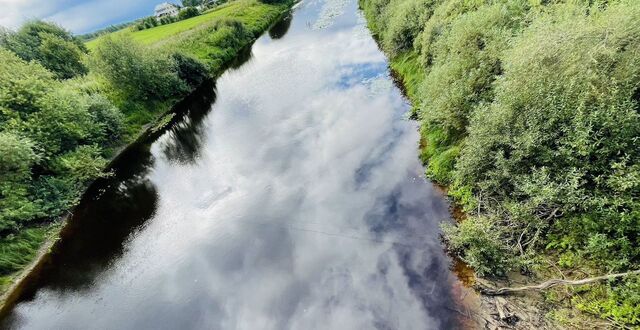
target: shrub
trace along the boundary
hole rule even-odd
[[[161,22],[158,21],[155,16],[148,16],[150,17],[146,17],[141,20],[135,25],[135,29],[138,30],[142,30],[158,26]]]
[[[0,48],[0,109],[2,112],[0,115],[0,125],[7,122],[10,119],[26,119],[29,114],[38,111],[40,104],[38,100],[51,91],[57,84],[53,79],[53,75],[38,63],[34,62],[27,63],[19,58],[14,54],[4,49]]]
[[[443,224],[443,230],[448,240],[448,245],[450,249],[463,255],[463,260],[472,267],[480,276],[487,275],[504,275],[513,265],[508,248],[502,242],[500,235],[501,228],[495,225],[495,221],[487,217],[479,217],[471,219],[467,219],[458,224],[458,226]]]
[[[192,89],[202,84],[205,80],[209,78],[206,66],[198,60],[188,55],[181,53],[173,53],[172,58],[176,63],[179,78],[186,82]]]
[[[124,133],[125,127],[125,119],[123,115],[107,98],[100,94],[92,94],[87,96],[86,100],[89,113],[93,116],[93,119],[99,128],[97,132],[95,142],[104,145],[111,145],[117,142]]]
[[[177,21],[178,21],[178,19],[172,16],[166,16],[162,18],[161,18],[159,22],[159,25],[164,25],[173,23]]]
[[[37,213],[37,207],[28,197],[28,182],[31,178],[31,168],[39,161],[40,157],[36,151],[36,147],[34,143],[28,139],[11,132],[0,132],[0,173],[0,232],[4,232],[8,229],[15,229],[23,219],[28,219]]]
[[[184,94],[187,90],[187,86],[178,76],[177,65],[168,55],[146,48],[126,37],[105,37],[92,52],[89,63],[92,71],[106,80],[113,89],[133,98],[140,98],[144,100],[164,100]]]
[[[493,83],[497,76],[502,75],[501,53],[508,45],[507,41],[512,32],[510,31],[518,20],[517,15],[503,4],[481,6],[475,10],[450,19],[449,23],[440,29],[438,37],[422,38],[423,50],[428,49],[428,55],[422,54],[427,69],[427,73],[420,89],[422,96],[420,116],[427,127],[442,130],[445,139],[454,143],[465,136],[469,118],[479,107],[493,99]]]
[[[236,56],[239,49],[246,45],[249,40],[253,37],[251,32],[239,21],[234,19],[219,19],[209,24],[203,26],[178,39],[172,41],[170,47],[179,49],[196,57],[203,60],[208,67],[209,72],[220,72],[224,65],[230,61]]]
[[[0,159],[0,183],[5,184],[11,182],[18,182],[30,177],[31,168],[40,158],[35,149],[35,144],[30,140],[11,132],[0,132],[0,153],[2,156]]]
[[[538,261],[537,254],[545,248],[558,253],[561,266],[591,268],[599,273],[640,268],[640,149],[636,146],[640,133],[640,24],[640,2],[629,0],[607,1],[541,1],[509,0],[493,1],[439,0],[429,6],[422,0],[362,0],[361,4],[385,51],[393,56],[392,63],[416,51],[421,59],[419,71],[424,77],[418,92],[410,93],[422,122],[422,158],[427,164],[427,174],[438,181],[451,184],[450,194],[471,214],[459,227],[446,226],[445,235],[450,245],[480,273],[499,274],[512,267],[526,267]],[[586,290],[589,303],[582,302],[580,308],[624,324],[637,325],[637,296],[630,292],[636,287],[625,280]],[[423,9],[426,16],[417,15]]]
[[[0,231],[4,236],[40,217],[55,217],[75,203],[84,185],[101,173],[95,172],[104,166],[101,146],[112,144],[122,131],[122,116],[105,98],[95,94],[84,94],[74,81],[61,82],[54,79],[53,75],[36,62],[26,62],[7,50],[0,49],[0,107],[3,119],[0,123],[0,175]]]
[[[458,180],[474,187],[475,191],[499,201],[519,203],[520,207],[509,212],[529,222],[539,219],[549,222],[557,217],[551,215],[552,210],[558,209],[557,214],[566,214],[566,219],[554,223],[557,230],[573,237],[575,248],[590,250],[589,257],[609,263],[613,257],[639,261],[640,255],[635,237],[639,235],[638,187],[638,162],[640,151],[633,140],[640,135],[640,115],[637,110],[638,102],[632,99],[640,83],[640,60],[635,51],[640,45],[640,27],[631,23],[640,18],[640,6],[611,6],[605,12],[588,17],[580,14],[559,18],[541,19],[520,37],[503,58],[505,74],[498,82],[495,102],[471,121],[469,138],[458,163]],[[596,242],[607,247],[610,253],[597,252],[590,247]]]
[[[5,31],[0,38],[0,45],[12,51],[25,61],[29,61],[36,60],[49,70],[53,72],[58,78],[65,79],[84,74],[88,71],[82,61],[82,56],[88,51],[81,41],[62,28],[52,23],[40,21],[32,21],[26,23],[16,32]]]
[[[198,9],[194,7],[189,7],[182,9],[178,14],[178,19],[181,20],[187,19],[193,17],[200,15],[200,13]]]
[[[385,19],[386,27],[382,40],[384,49],[393,56],[412,49],[415,38],[419,35],[424,25],[433,13],[436,1],[434,0],[395,0],[390,2],[385,13],[388,17]]]
[[[28,132],[29,136],[43,149],[43,156],[48,159],[57,154],[64,153],[74,149],[79,145],[89,142],[100,134],[99,126],[95,123],[94,119],[88,111],[83,97],[71,89],[61,88],[53,91],[38,100],[41,106],[40,111],[34,113],[21,125],[23,131]]]
[[[86,184],[98,177],[103,176],[103,170],[106,165],[106,161],[101,155],[101,148],[95,145],[86,145],[76,148],[76,149],[58,157],[55,161],[54,169],[56,173],[62,174],[73,179],[80,185]]]

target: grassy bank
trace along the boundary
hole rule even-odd
[[[444,227],[447,244],[481,276],[504,277],[513,272],[527,273],[539,280],[549,277],[580,278],[640,268],[640,149],[636,146],[640,133],[640,23],[640,4],[636,1],[535,1],[513,0],[490,1],[436,0],[361,0],[360,4],[372,30],[391,62],[391,67],[402,77],[414,106],[415,117],[421,121],[421,153],[429,177],[450,187],[449,194],[469,215],[460,225]],[[560,322],[570,322],[569,316],[576,309],[605,320],[612,326],[640,326],[640,279],[635,276],[594,285],[548,291],[545,295],[549,302],[569,309],[557,309],[548,315]]]
[[[265,3],[255,0],[236,0],[197,17],[137,32],[126,29],[97,38],[85,45],[66,31],[52,24],[37,21],[29,22],[15,32],[5,32],[0,35],[0,162],[0,291],[5,291],[33,259],[42,245],[53,238],[59,227],[56,222],[64,217],[79,200],[81,194],[92,181],[107,174],[103,171],[109,159],[148,128],[156,125],[172,106],[206,80],[219,76],[240,50],[252,42],[292,6],[292,2]]]

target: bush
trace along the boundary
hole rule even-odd
[[[422,0],[362,0],[361,4],[385,51],[393,56],[392,62],[409,58],[406,54],[419,53],[419,72],[424,77],[418,92],[411,93],[422,123],[422,158],[427,164],[427,174],[438,181],[451,184],[450,194],[470,212],[469,218],[457,227],[447,227],[445,235],[450,245],[481,274],[500,274],[511,268],[526,267],[536,262],[543,249],[551,250],[559,255],[561,265],[594,269],[601,273],[637,269],[640,265],[640,151],[637,144],[640,133],[640,28],[640,2],[628,0],[608,1],[528,1],[520,0],[486,1],[440,0],[432,3]],[[609,283],[606,291],[593,290],[592,301],[581,308],[626,324],[637,324],[637,300],[629,288],[635,287],[623,281]]]
[[[200,13],[198,9],[194,7],[189,7],[182,9],[178,14],[178,19],[181,20],[182,20],[194,17],[200,15]]]
[[[27,138],[21,137],[14,133],[10,132],[0,132],[0,154],[3,156],[0,159],[0,182],[4,184],[12,182],[22,181],[30,176],[31,167],[36,164],[40,157],[35,150],[35,144]]]
[[[424,24],[428,21],[432,14],[435,6],[436,0],[392,0],[384,13],[389,17],[385,18],[386,28],[382,38],[383,46],[386,52],[394,56],[398,54],[412,49],[414,41],[421,31]]]
[[[161,24],[162,23],[158,21],[155,16],[150,16],[145,18],[144,18],[138,22],[135,26],[136,31],[137,30],[142,30],[155,27]]]
[[[28,198],[28,181],[31,177],[31,169],[40,159],[34,143],[28,139],[11,132],[0,132],[0,172],[0,232],[16,227],[21,220],[32,216],[37,212],[36,207]]]
[[[93,51],[89,61],[91,70],[107,81],[113,90],[119,91],[128,97],[151,101],[164,100],[184,94],[188,89],[186,84],[179,78],[176,63],[168,55],[146,48],[126,37],[106,37],[96,47]]]
[[[95,145],[85,145],[77,148],[72,151],[58,157],[55,161],[54,169],[56,173],[62,174],[73,179],[80,185],[84,185],[101,176],[103,176],[103,170],[106,165],[106,161],[101,155],[102,149]]]
[[[475,187],[475,191],[498,201],[518,203],[521,207],[511,211],[524,221],[556,220],[550,213],[557,208],[556,214],[564,214],[566,220],[554,222],[556,230],[573,237],[573,248],[588,249],[595,244],[607,246],[610,253],[597,253],[592,249],[585,255],[610,265],[613,259],[633,261],[640,262],[640,248],[635,238],[639,233],[638,185],[640,152],[634,139],[640,136],[640,118],[637,101],[633,99],[640,83],[640,57],[635,54],[640,42],[636,37],[640,32],[640,27],[631,23],[640,18],[640,6],[611,6],[601,14],[587,17],[580,13],[559,20],[555,17],[541,19],[519,38],[503,58],[505,74],[498,82],[496,99],[492,105],[476,115],[469,126],[470,136],[458,162],[458,177],[461,182]]]
[[[419,114],[428,128],[436,128],[442,131],[446,140],[453,144],[465,136],[469,119],[478,107],[493,99],[493,83],[497,76],[502,75],[501,53],[508,45],[507,41],[518,19],[518,14],[503,4],[481,6],[475,10],[450,19],[446,26],[439,27],[439,35],[427,37],[425,31],[422,36],[422,50],[427,50],[427,54],[423,53],[422,57],[427,69],[427,73],[420,89],[422,96]]]
[[[166,16],[162,18],[161,18],[159,22],[159,25],[164,25],[173,23],[177,21],[178,21],[178,19],[172,16]]]
[[[93,142],[104,145],[112,145],[120,140],[125,130],[125,120],[124,116],[107,98],[100,94],[92,94],[87,96],[87,107],[88,111],[93,117],[93,119],[99,128],[95,135],[96,137]]]
[[[170,48],[183,50],[186,53],[192,54],[198,58],[203,59],[208,68],[208,72],[219,72],[223,69],[224,65],[236,57],[238,50],[247,44],[252,38],[252,34],[240,21],[233,19],[219,19],[209,24],[202,26],[185,37],[172,41]]]
[[[0,163],[0,231],[4,236],[41,217],[55,217],[75,203],[84,186],[92,179],[101,175],[101,170],[105,163],[102,157],[102,147],[114,143],[122,129],[122,116],[105,98],[95,94],[88,95],[81,93],[76,85],[55,80],[52,74],[35,62],[26,62],[10,52],[0,49],[0,107],[3,119],[0,123],[0,152],[3,156]]]
[[[205,80],[209,78],[206,66],[198,60],[188,55],[181,53],[172,53],[172,59],[176,62],[178,74],[179,78],[186,82],[191,88],[199,87]]]
[[[59,79],[67,79],[80,75],[87,74],[87,70],[82,61],[83,54],[87,53],[87,49],[81,41],[62,28],[52,23],[40,21],[32,21],[26,23],[16,32],[5,31],[0,38],[0,45],[12,51],[25,61],[30,61],[35,60],[54,73]]]
[[[4,49],[0,48],[0,109],[2,112],[0,115],[0,125],[5,124],[11,119],[15,120],[26,119],[29,114],[38,111],[40,105],[38,100],[50,92],[57,84],[53,79],[53,75],[38,63],[34,62],[27,63],[19,58],[14,54]]]
[[[448,225],[443,225],[443,230],[448,240],[448,246],[452,250],[463,255],[463,260],[475,270],[479,276],[488,275],[504,275],[513,265],[510,255],[509,249],[505,246],[500,238],[501,228],[495,225],[495,220],[487,217],[478,217],[476,218],[463,220],[458,226]]]
[[[53,91],[38,100],[41,105],[40,111],[34,113],[21,125],[23,131],[28,132],[29,136],[42,147],[44,157],[49,159],[55,155],[73,150],[79,145],[90,142],[100,134],[99,128],[87,108],[83,97],[72,90],[61,88]]]

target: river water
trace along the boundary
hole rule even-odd
[[[456,287],[460,286],[439,241],[439,222],[450,221],[447,200],[424,176],[418,157],[418,136],[416,123],[406,119],[407,101],[392,81],[385,58],[370,35],[354,0],[309,1],[301,2],[289,16],[261,38],[214,84],[204,86],[177,107],[179,114],[170,128],[153,134],[128,149],[113,164],[114,177],[95,182],[85,196],[44,267],[31,276],[18,304],[4,321],[6,327],[32,329],[447,329],[461,327]]]

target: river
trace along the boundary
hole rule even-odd
[[[405,118],[409,105],[389,74],[386,58],[378,49],[354,0],[304,1],[238,58],[238,62],[213,84],[207,84],[177,106],[178,114],[170,128],[153,133],[128,148],[113,164],[113,176],[97,181],[86,193],[46,262],[30,276],[17,304],[4,321],[4,327],[23,329],[448,329],[462,327],[456,288],[460,285],[441,246],[439,222],[451,221],[448,202],[439,190],[424,178],[424,170],[419,161],[417,124]]]

